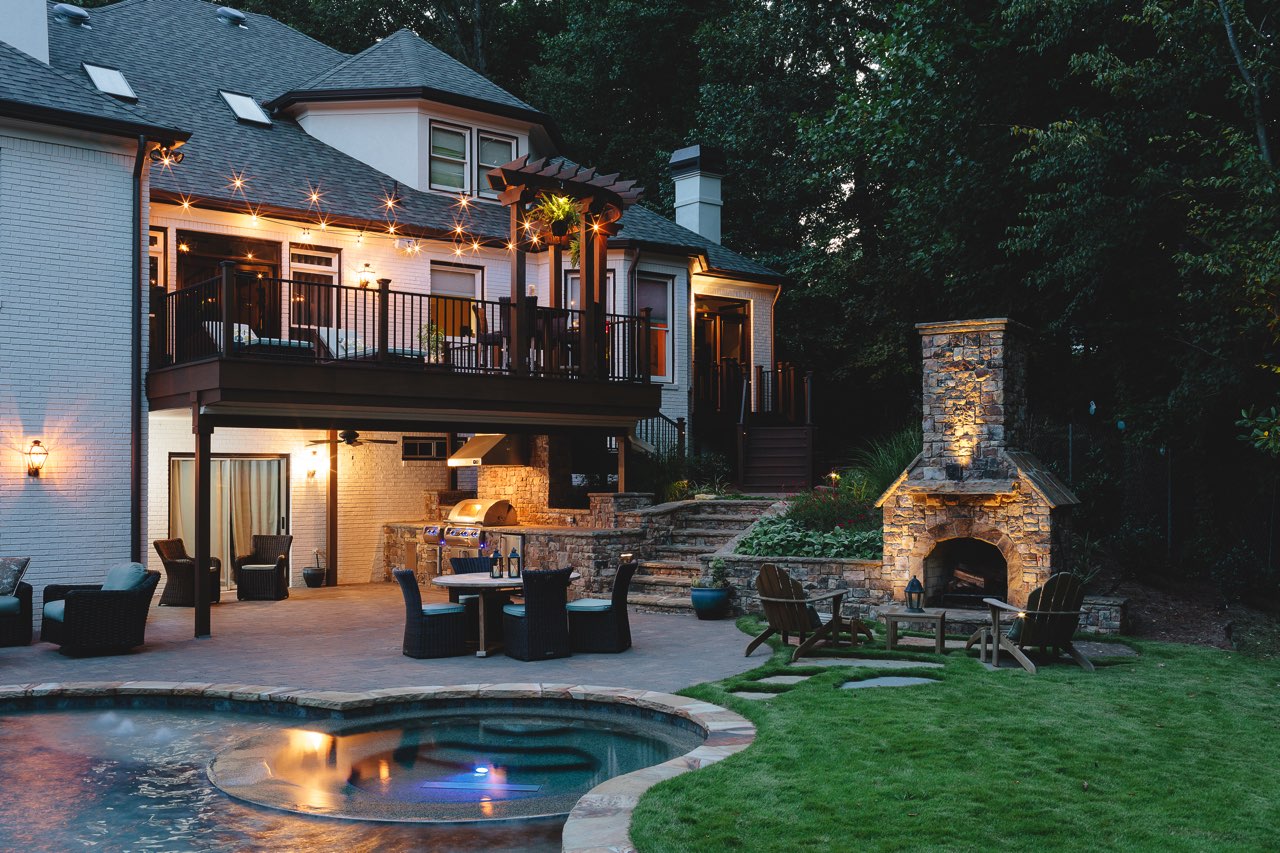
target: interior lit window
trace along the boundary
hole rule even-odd
[[[490,198],[496,198],[499,192],[490,188],[486,175],[492,169],[505,165],[516,158],[516,143],[513,138],[482,132],[478,133],[478,152],[477,183],[479,195]]]
[[[137,101],[137,97],[134,91],[121,71],[111,68],[93,65],[85,63],[83,67],[96,88],[100,91],[122,100],[133,102]]]
[[[430,188],[463,193],[466,189],[468,134],[464,130],[433,123],[431,127],[430,140]]]
[[[670,349],[671,340],[670,329],[672,280],[668,278],[646,277],[642,275],[637,281],[636,297],[638,309],[651,308],[650,361],[650,370],[652,382],[674,382]]]
[[[220,93],[237,118],[243,121],[268,126],[272,124],[271,120],[256,100],[247,95],[225,91],[220,91]]]

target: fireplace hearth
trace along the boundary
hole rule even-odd
[[[1022,607],[1030,592],[1066,561],[1070,508],[1079,502],[1070,489],[1032,455],[1018,449],[1025,423],[1024,381],[1025,359],[1017,339],[1028,330],[1004,318],[920,324],[923,355],[922,452],[878,501],[884,515],[884,574],[892,581],[895,599],[902,600],[910,577],[921,577],[928,602],[936,606],[980,606],[983,597],[1001,598]]]

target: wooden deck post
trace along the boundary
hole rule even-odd
[[[221,351],[222,357],[231,357],[235,354],[234,341],[234,323],[235,315],[233,311],[235,292],[234,280],[235,262],[224,259],[220,264],[219,306],[220,312],[221,340],[215,342]]]
[[[617,491],[621,493],[627,491],[627,472],[630,450],[630,438],[628,432],[621,432],[616,435],[618,456],[617,467]]]
[[[201,416],[198,398],[193,404],[192,416],[195,439],[194,458],[194,489],[195,493],[194,512],[195,521],[194,544],[195,581],[194,608],[194,637],[199,638],[211,637],[211,599],[207,576],[210,563],[211,539],[211,437],[213,430]]]
[[[511,291],[511,316],[506,321],[511,331],[509,343],[510,351],[509,356],[512,373],[519,376],[529,375],[530,324],[532,319],[527,291],[527,269],[525,252],[521,245],[520,213],[522,205],[517,203],[509,206],[510,213]]]
[[[328,435],[329,467],[327,489],[326,544],[327,557],[325,586],[337,586],[338,578],[337,564],[338,556],[338,521],[337,517],[338,491],[338,439],[336,430],[330,429]]]
[[[392,281],[386,277],[377,280],[378,287],[377,296],[377,358],[379,362],[387,362],[389,352],[389,287]]]
[[[581,356],[578,360],[582,377],[586,379],[599,379],[600,330],[597,324],[596,299],[599,292],[597,261],[598,256],[594,248],[594,234],[591,227],[591,205],[589,201],[580,203],[579,248],[579,327]]]

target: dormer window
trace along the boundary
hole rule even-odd
[[[465,129],[432,122],[430,132],[430,157],[429,168],[431,189],[453,192],[465,192],[467,188],[468,156],[468,142],[469,132]]]
[[[478,131],[477,184],[478,194],[487,198],[497,198],[499,193],[490,187],[486,175],[490,170],[508,164],[516,158],[516,140],[511,137],[484,131]]]
[[[244,122],[266,126],[272,126],[272,121],[255,99],[248,95],[220,90],[221,95],[238,119]]]
[[[137,96],[122,72],[117,69],[84,63],[83,66],[94,85],[99,91],[125,101],[136,102]]]

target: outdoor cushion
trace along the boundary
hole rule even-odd
[[[255,571],[260,571],[275,570],[278,566],[275,564],[247,564],[240,567],[242,571],[248,570]]]
[[[521,604],[508,604],[503,606],[503,613],[509,615],[517,617],[524,617],[526,613],[525,605]]]
[[[475,594],[466,594],[464,595],[459,595],[457,601],[460,604],[464,604],[470,601],[476,600],[480,597]]]
[[[18,615],[21,611],[19,599],[15,596],[0,596],[0,616],[5,616]]]
[[[465,608],[462,604],[442,603],[423,604],[422,610],[423,616],[429,616],[456,613],[465,613]]]
[[[129,590],[138,587],[146,578],[146,569],[141,563],[123,563],[110,568],[100,589],[105,590]]]
[[[566,608],[568,611],[589,612],[602,612],[610,609],[612,601],[604,599],[586,598],[573,601],[567,603]]]
[[[29,557],[2,557],[0,561],[0,596],[13,596],[29,564]]]
[[[61,622],[64,620],[65,604],[65,600],[60,600],[46,603],[43,609],[44,619]]]
[[[237,344],[256,344],[259,340],[248,324],[236,323],[232,325],[233,342]],[[221,321],[205,321],[204,326],[215,342],[221,342],[222,325]]]

